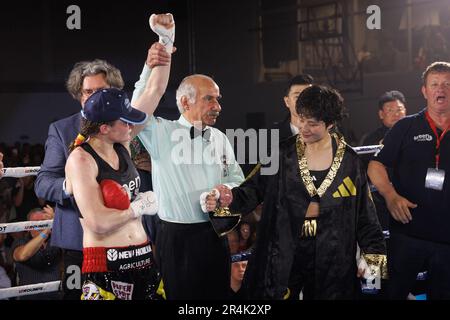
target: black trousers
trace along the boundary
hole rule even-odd
[[[63,296],[63,300],[78,300],[79,302],[82,293],[81,288],[81,272],[83,257],[83,252],[75,250],[69,250],[63,249],[63,256],[64,272],[62,282]],[[75,270],[72,266],[76,266],[79,268]],[[79,277],[79,279],[74,279],[74,277]],[[74,287],[74,283],[78,286]]]
[[[226,237],[219,238],[209,222],[190,224],[171,223],[160,220],[156,240],[156,260],[162,275],[166,297],[170,300],[209,300],[226,299],[229,291],[230,283],[230,255],[227,243]]]
[[[450,244],[443,244],[414,238],[403,234],[391,233],[388,248],[388,265],[389,277],[387,293],[389,299],[404,300],[412,290],[414,286],[418,272],[424,271],[428,271],[427,277],[428,285],[426,291],[427,295],[427,299],[433,300],[442,299],[450,299]]]

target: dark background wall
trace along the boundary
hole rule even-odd
[[[183,77],[193,72],[208,74],[215,78],[223,95],[223,111],[218,124],[219,129],[255,127],[255,122],[266,126],[286,115],[282,100],[285,82],[258,82],[260,59],[257,30],[259,1],[253,0],[203,1],[199,0],[108,1],[53,1],[16,2],[0,5],[0,142],[13,143],[17,141],[36,143],[45,141],[49,123],[78,111],[80,106],[65,92],[64,81],[76,61],[100,58],[106,59],[120,69],[126,82],[126,90],[131,94],[133,86],[141,71],[149,45],[157,39],[148,26],[148,18],[151,13],[172,12],[176,20],[176,44],[178,51],[174,55],[169,89],[158,111],[162,116],[177,117],[177,111],[174,100],[174,91]],[[362,93],[344,94],[351,117],[348,122],[358,138],[363,133],[376,127],[378,123],[376,116],[376,99],[384,90],[401,89],[409,100],[410,112],[417,111],[423,103],[420,93],[420,76],[418,72],[396,75],[379,73],[365,78]],[[67,6],[77,4],[81,9],[81,30],[70,30],[66,29]],[[266,43],[266,51],[286,50],[281,40],[272,45]],[[292,41],[287,36],[284,42]]]

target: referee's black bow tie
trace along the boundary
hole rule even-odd
[[[201,135],[204,140],[209,141],[211,132],[210,133],[210,129],[206,129],[202,130],[199,129],[194,126],[193,125],[190,129],[190,135],[191,139],[193,139]]]

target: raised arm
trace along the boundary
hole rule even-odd
[[[161,65],[156,65],[151,71],[144,68],[140,81],[136,84],[136,88],[132,98],[133,103],[133,107],[146,113],[150,116],[152,116],[162,97],[167,87],[170,73],[170,61],[172,49],[167,51],[168,44],[164,45],[160,43],[154,43],[148,52],[147,62],[155,59],[155,55],[162,55],[163,48],[167,57],[168,63]],[[151,20],[156,26],[155,32],[156,32],[161,36],[160,31],[174,32],[175,27],[175,23],[171,14],[161,14],[154,16]],[[132,132],[132,137],[136,136],[143,128],[145,126],[141,125],[139,126],[135,126]],[[144,85],[145,78],[150,73],[148,80],[145,83],[144,91],[139,87]]]
[[[14,249],[13,254],[13,260],[16,262],[24,262],[28,260],[36,254],[42,246],[48,237],[51,232],[50,229],[44,229],[39,235],[34,237],[25,244],[19,246]]]
[[[19,262],[23,262],[28,260],[34,256],[42,246],[48,238],[51,233],[51,229],[45,229],[41,231],[34,231],[30,232],[37,234],[33,238],[26,243],[22,245],[16,247],[13,252],[13,257],[14,261]],[[54,218],[54,212],[53,208],[47,205],[40,213],[34,213],[40,215],[42,220],[48,220]]]

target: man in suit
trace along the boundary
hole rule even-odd
[[[285,117],[285,119],[281,121],[274,123],[273,129],[279,129],[279,137],[280,141],[281,141],[299,132],[299,117],[296,111],[296,102],[298,97],[303,90],[308,87],[312,85],[314,81],[312,76],[308,74],[301,74],[294,77],[290,80],[286,89],[286,93],[284,97],[284,102],[286,107],[289,111],[289,115]]]
[[[286,88],[285,95],[283,99],[288,112],[284,119],[273,123],[270,130],[278,131],[278,147],[280,142],[290,137],[299,133],[300,119],[296,111],[296,102],[301,92],[308,87],[312,85],[314,80],[312,76],[308,74],[300,74],[290,79]],[[269,131],[270,133],[267,138],[267,147],[272,157],[276,158],[277,156],[278,148],[272,148],[272,139],[276,139],[273,131]],[[247,176],[251,175],[258,168],[259,164],[257,165],[245,170]]]
[[[63,289],[64,293],[64,299],[73,300],[79,300],[81,295],[80,283],[70,275],[77,275],[76,265],[81,271],[82,259],[82,243],[83,233],[77,212],[73,206],[65,189],[65,166],[68,155],[68,148],[77,136],[80,128],[80,112],[71,116],[52,123],[49,128],[48,136],[45,147],[45,157],[35,183],[36,196],[56,203],[55,214],[53,225],[51,245],[64,249],[63,257],[64,267]],[[123,89],[124,83],[120,71],[106,61],[97,59],[93,61],[85,61],[77,63],[72,70],[66,83],[66,88],[74,99],[80,102],[82,108],[91,94],[100,89],[112,88]],[[168,65],[170,57],[161,44],[155,43],[149,50],[143,73],[156,65]]]

